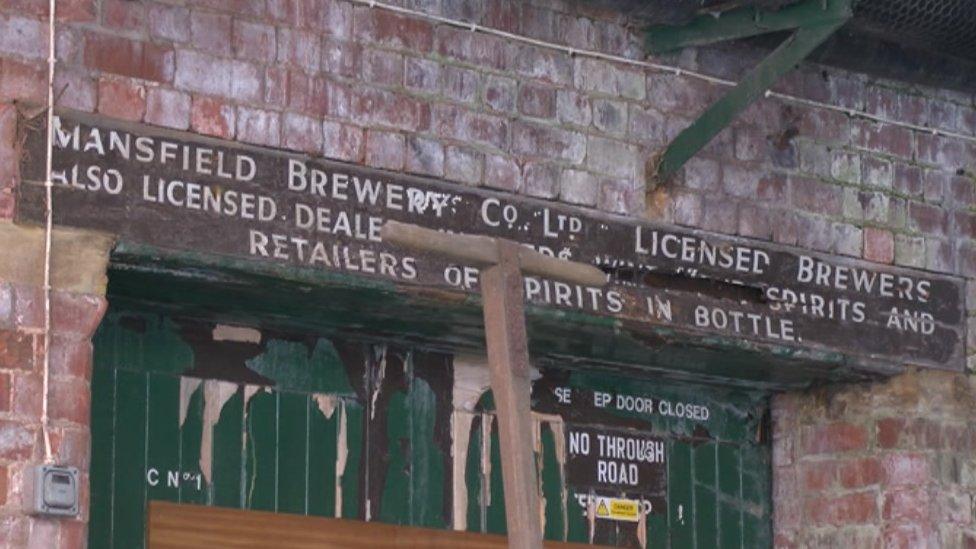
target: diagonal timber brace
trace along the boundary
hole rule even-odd
[[[675,173],[693,156],[706,145],[740,113],[763,94],[783,75],[790,70],[849,20],[852,14],[852,0],[805,0],[773,13],[753,8],[745,8],[725,13],[718,17],[707,15],[698,18],[684,27],[656,27],[649,30],[646,43],[650,53],[661,53],[685,47],[701,45],[786,30],[794,31],[784,42],[745,76],[738,85],[709,107],[688,127],[680,133],[656,160],[656,182],[661,182]]]

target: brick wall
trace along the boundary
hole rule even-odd
[[[887,263],[976,277],[976,145],[772,99],[760,100],[664,186],[648,190],[645,162],[724,89],[692,79],[522,44],[338,0],[60,0],[56,89],[60,106],[245,142],[308,152],[332,158],[616,212]],[[911,528],[893,527],[884,510],[897,503],[885,463],[918,458],[917,447],[879,447],[880,411],[838,420],[836,409],[818,394],[785,396],[774,401],[779,441],[791,441],[790,453],[778,452],[777,521],[785,545],[849,530],[839,521],[863,511],[864,536],[943,535],[935,526],[960,509],[941,507],[934,496],[914,502],[926,515],[897,518]],[[572,0],[401,0],[410,7],[559,43],[634,58],[641,56],[640,38],[617,13]],[[804,66],[779,83],[777,90],[917,124],[926,124],[972,135],[976,130],[974,96],[945,90],[921,89],[818,66]],[[46,0],[10,0],[0,3],[0,221],[13,217],[17,154],[13,144],[14,101],[45,101]],[[734,79],[761,54],[738,46],[685,51],[667,61]],[[806,467],[834,461],[880,481],[848,490],[840,473],[821,484],[794,481]],[[873,402],[900,386],[898,382],[839,390]],[[959,386],[972,386],[965,375],[917,374],[909,378],[923,388],[950,378]],[[856,448],[806,445],[810,433],[833,432]],[[936,391],[918,392],[917,417],[946,398]],[[28,373],[12,370],[9,387],[14,399],[24,392]],[[36,326],[8,315],[7,327],[36,338]],[[9,457],[8,486],[26,453]],[[801,531],[791,521],[802,502]],[[925,447],[926,460],[933,461],[942,452]],[[10,518],[18,537],[27,523]],[[840,509],[819,498],[842,498]],[[972,501],[972,488],[957,501]],[[84,394],[87,382],[71,385]]]
[[[871,547],[904,548],[941,547],[970,549],[976,546],[976,521],[973,514],[976,491],[976,403],[976,379],[943,373],[911,373],[883,383],[815,390],[808,393],[776,396],[774,408],[774,492],[776,515],[776,544],[780,547]]]

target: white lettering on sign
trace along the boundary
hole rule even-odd
[[[853,291],[863,294],[927,303],[931,295],[931,281],[909,276],[875,272],[867,269],[840,265],[834,265],[806,256],[800,255],[798,263],[796,281],[803,283],[808,283],[844,291]]]
[[[728,309],[699,305],[694,308],[695,325],[701,328],[732,332],[736,334],[747,335],[792,342],[800,340],[794,335],[793,320],[773,317],[768,315]]]
[[[199,472],[172,470],[161,471],[156,468],[149,468],[146,472],[146,482],[151,487],[158,487],[162,485],[166,488],[179,488],[182,486],[198,490],[202,490],[202,474]]]
[[[642,468],[649,466],[658,466],[657,470],[662,471],[665,458],[665,441],[640,435],[610,434],[569,429],[569,454],[574,470],[592,468],[586,476],[594,482],[599,484],[632,487],[640,486]]]
[[[658,415],[704,422],[710,418],[710,409],[704,405],[682,402],[675,402],[662,398],[613,393],[594,390],[592,394],[592,405],[597,408],[649,415]],[[553,391],[557,400],[557,404],[564,405],[571,405],[573,389],[566,387],[555,387]],[[573,435],[582,436],[586,432],[571,432],[571,443]]]
[[[765,251],[745,246],[723,245],[715,245],[694,236],[676,234],[635,227],[635,250],[637,254],[655,257],[661,257],[695,265],[715,267],[742,273],[763,274],[770,263],[770,255]]]
[[[243,153],[237,153],[229,156],[210,147],[187,143],[178,143],[147,136],[133,137],[130,133],[116,130],[102,130],[94,126],[83,133],[80,124],[69,130],[64,129],[61,117],[54,116],[54,146],[59,149],[67,149],[83,152],[92,152],[103,158],[111,154],[126,161],[133,160],[142,163],[156,163],[162,165],[175,165],[184,171],[200,175],[245,182],[253,180],[256,174],[256,164],[253,158]]]

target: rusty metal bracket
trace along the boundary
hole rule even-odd
[[[688,127],[681,132],[654,161],[653,179],[659,183],[674,174],[693,156],[706,145],[740,113],[763,94],[784,74],[793,68],[851,18],[853,0],[806,0],[774,12],[753,8],[745,8],[725,13],[717,17],[705,14],[683,27],[653,27],[646,32],[646,47],[651,54],[663,53],[686,47],[702,45],[780,31],[793,30],[792,34],[775,50],[747,74],[738,85],[709,107]]]

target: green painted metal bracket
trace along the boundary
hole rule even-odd
[[[706,15],[701,16],[684,26],[654,26],[646,32],[645,43],[646,50],[652,54],[666,53],[688,47],[744,38],[773,32],[790,30],[827,24],[849,19],[852,14],[852,0],[806,0],[774,11],[755,7],[738,9],[723,13],[718,16]]]
[[[852,17],[852,0],[807,0],[776,12],[767,12],[751,8],[729,12],[717,18],[709,16],[697,19],[687,26],[668,30],[660,27],[649,30],[647,44],[653,54],[678,48],[740,38],[777,31],[795,29],[794,33],[775,50],[747,74],[737,86],[703,112],[689,127],[682,131],[655,161],[657,182],[663,181],[676,172],[693,156],[706,145],[740,113],[763,94],[784,74],[790,70]]]

